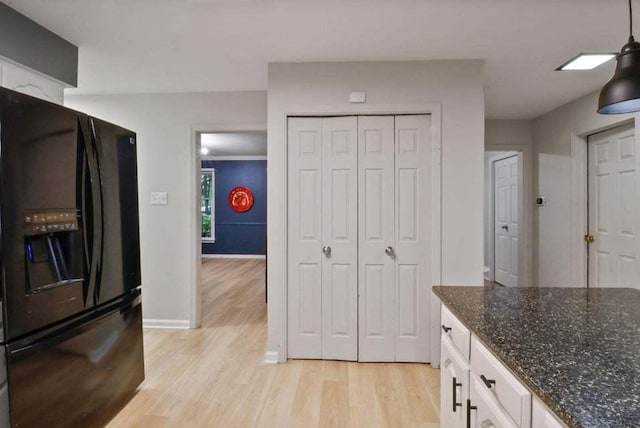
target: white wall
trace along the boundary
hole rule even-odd
[[[288,113],[345,113],[413,111],[423,105],[437,105],[441,106],[442,178],[442,251],[441,275],[443,284],[481,285],[483,280],[483,214],[484,107],[483,70],[481,61],[434,61],[428,62],[270,64],[268,88],[268,157],[269,161],[268,184],[269,199],[268,210],[269,348],[270,358],[286,359],[286,194],[286,117]],[[366,91],[367,104],[353,105],[348,103],[348,94],[352,91]]]
[[[496,146],[508,146],[515,145],[532,147],[533,141],[533,125],[532,121],[526,120],[485,120],[485,145],[493,147]]]
[[[535,154],[534,158],[536,175],[535,179],[536,193],[547,197],[546,205],[536,210],[534,220],[534,282],[540,286],[586,286],[580,279],[582,275],[579,267],[580,249],[584,245],[582,234],[579,226],[581,213],[586,212],[586,208],[577,204],[578,193],[585,191],[580,185],[580,180],[586,181],[586,168],[578,162],[572,162],[572,153],[577,161],[580,156],[580,146],[588,135],[630,120],[633,115],[618,115],[608,116],[596,114],[598,93],[595,92],[558,108],[534,120],[533,130]],[[636,143],[638,153],[640,148],[636,122]]]
[[[266,92],[210,93],[69,96],[64,101],[67,106],[115,123],[137,132],[140,200],[140,224],[144,318],[161,325],[187,326],[190,315],[189,289],[195,267],[191,264],[189,255],[196,237],[191,234],[189,225],[195,216],[195,206],[191,206],[191,179],[196,165],[192,163],[192,128],[218,130],[244,124],[257,124],[266,129]],[[150,191],[167,191],[169,204],[165,206],[150,206]]]

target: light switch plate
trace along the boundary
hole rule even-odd
[[[151,192],[151,205],[167,205],[168,203],[168,196],[167,192]]]

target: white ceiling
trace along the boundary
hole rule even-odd
[[[69,93],[102,93],[267,90],[267,63],[272,62],[485,59],[487,117],[493,118],[532,118],[600,87],[614,71],[612,62],[592,72],[555,72],[555,68],[580,52],[609,52],[618,50],[627,40],[627,4],[623,0],[236,0],[3,0],[9,5],[80,47],[79,87]]]
[[[267,156],[267,136],[266,132],[236,132],[234,133],[221,133],[201,134],[200,138],[201,142],[201,147],[209,149],[208,156]]]

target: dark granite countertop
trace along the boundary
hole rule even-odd
[[[596,428],[615,427],[640,427],[640,290],[626,289],[548,288],[521,288],[438,286],[432,290],[455,316],[464,324],[536,395],[570,427]]]

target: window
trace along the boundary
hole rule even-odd
[[[201,236],[203,241],[215,242],[215,169],[201,169]]]

